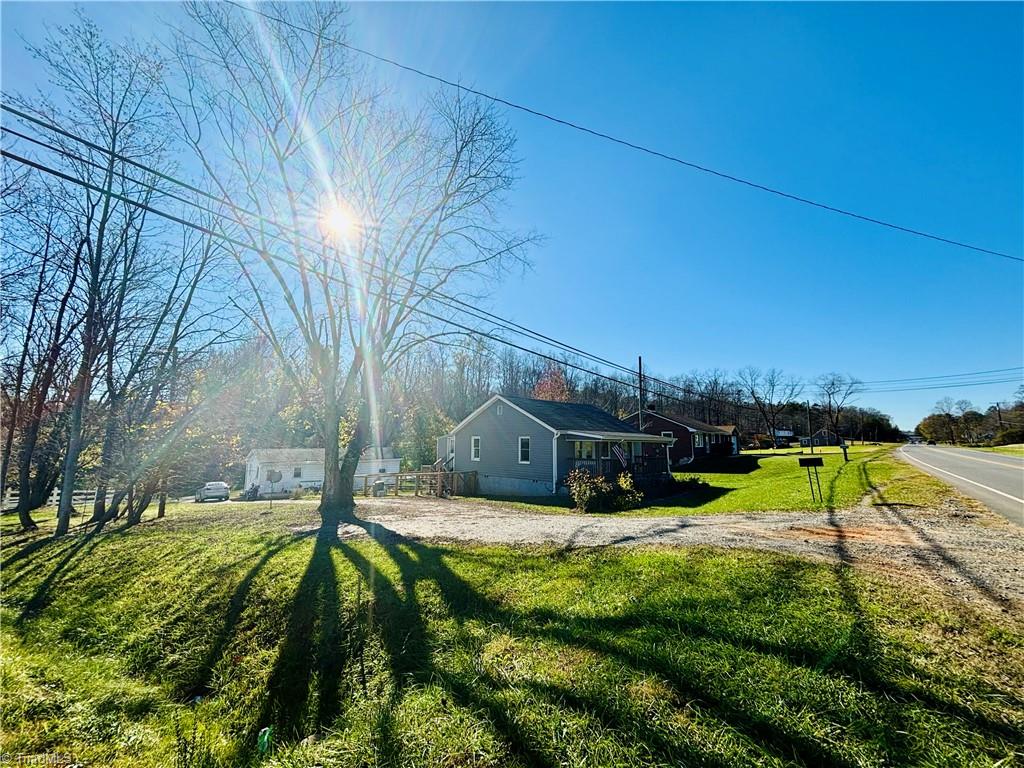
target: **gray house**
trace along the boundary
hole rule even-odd
[[[666,451],[645,454],[644,445],[669,446],[674,439],[645,433],[594,406],[499,395],[494,395],[436,443],[438,464],[452,471],[477,471],[478,488],[482,494],[527,496],[556,493],[561,489],[565,476],[575,468],[585,469],[593,474],[612,475],[627,471],[637,476],[662,475],[668,471]]]

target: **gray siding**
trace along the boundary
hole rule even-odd
[[[455,433],[455,470],[460,471],[477,471],[481,491],[485,493],[550,493],[552,474],[552,432],[506,403],[497,400]],[[529,436],[531,440],[530,464],[519,464],[519,436]],[[480,461],[471,461],[471,438],[475,435],[481,438]],[[502,406],[502,415],[497,413],[498,406]]]

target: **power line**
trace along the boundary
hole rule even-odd
[[[0,108],[123,161],[154,175],[276,227],[280,231],[289,232],[321,247],[324,243],[270,218],[235,205],[229,201],[151,167],[106,149],[68,131],[9,106],[0,104]],[[113,192],[109,192],[88,182],[4,150],[5,156],[39,170],[120,200],[191,228],[299,269],[298,262],[267,251],[214,230]],[[635,375],[633,370],[476,307],[444,293],[422,289],[414,294],[454,309],[439,299],[445,299],[464,307],[456,310],[484,320],[493,319],[502,328],[580,355],[592,361]],[[488,338],[527,353],[634,389],[638,385],[520,346],[476,328],[470,328],[417,307],[415,311],[464,331]],[[688,405],[693,402],[666,393],[663,388],[682,392],[686,397],[752,411],[756,408],[748,404],[693,392],[690,388],[645,375],[644,378],[657,386],[659,396]],[[163,189],[150,182],[134,178],[120,171],[113,171],[119,177],[223,219],[239,223],[238,219]],[[2,130],[63,156],[105,171],[106,167],[67,150],[4,126]],[[866,393],[877,393],[911,391],[1014,382],[1018,379],[1008,378],[973,382],[967,381],[944,385],[900,388],[884,387],[860,390]],[[904,379],[878,380],[864,383],[898,383],[992,374],[1019,370],[1023,367],[929,377],[912,377]],[[351,257],[370,269],[371,273],[382,268],[356,256]],[[312,273],[337,281],[341,279],[306,267]],[[279,235],[264,233],[274,240],[292,244]],[[399,279],[415,287],[415,282],[397,274]]]
[[[1024,366],[1009,367],[1011,368],[994,369],[983,371],[978,371],[956,374],[948,374],[932,376],[900,378],[892,379],[864,381],[863,384],[881,384],[909,382],[939,380],[942,379],[951,379],[989,374],[1004,373],[1024,370]]]
[[[324,242],[257,212],[246,209],[225,198],[209,192],[152,167],[113,151],[49,122],[5,104],[0,104],[0,108],[37,125],[117,159],[150,174],[232,209],[236,213],[242,213],[313,244],[319,248],[324,246]],[[421,288],[414,293],[452,309],[451,304],[460,306],[457,310],[489,323],[493,322],[503,329],[559,348],[571,354],[577,354],[592,361],[632,375],[636,373],[632,369],[559,340],[437,290]],[[197,202],[165,190],[150,182],[132,177],[116,169],[114,174],[121,178],[233,223],[241,223],[238,218],[202,205]],[[30,136],[4,125],[3,130],[31,143],[106,172],[108,168],[66,149]],[[644,374],[644,379],[666,388],[681,392],[688,397],[694,397],[694,393],[686,387]],[[696,395],[704,400],[754,410],[754,406],[704,395]],[[346,254],[373,272],[382,268],[352,254]],[[279,235],[264,233],[269,237],[292,247],[293,243]],[[393,275],[397,279],[416,289],[416,282],[401,275]]]
[[[691,169],[783,198],[833,213],[901,232],[958,247],[1023,263],[1024,258],[915,229],[787,192],[777,188],[705,166],[662,151],[585,126],[581,124],[462,84],[397,61],[294,23],[256,8],[244,6],[234,0],[223,0],[228,4],[299,31],[316,36],[352,51],[403,70],[551,122]]]
[[[1011,383],[1021,383],[1021,377],[995,379],[980,381],[974,381],[926,386],[899,388],[889,388],[867,389],[861,391],[870,394],[922,391],[942,389],[952,389]]]
[[[0,147],[0,156],[4,157],[42,172],[110,197],[191,229],[256,253],[263,257],[284,263],[295,269],[301,268],[297,261],[267,251],[155,207],[102,188],[54,168],[22,156]],[[560,365],[630,388],[636,388],[638,384],[601,373],[517,344],[508,340],[430,312],[417,306],[409,310],[451,326],[471,335],[480,336]],[[306,267],[307,271],[331,281],[345,284],[340,278]],[[729,402],[730,406],[745,409],[752,408],[746,404]],[[680,398],[662,394],[668,399],[691,405]],[[381,298],[379,294],[367,290],[368,294],[376,298]]]

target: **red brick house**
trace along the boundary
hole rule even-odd
[[[675,442],[667,448],[670,466],[677,467],[685,465],[696,459],[712,455],[736,455],[739,451],[739,440],[737,427],[731,426],[717,427],[685,416],[647,410],[643,411],[643,422],[641,427],[637,412],[632,414],[623,420],[648,434],[674,438]]]

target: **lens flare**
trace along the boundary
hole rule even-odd
[[[327,236],[335,240],[344,241],[350,241],[356,238],[360,230],[358,218],[349,206],[340,200],[331,200],[321,208],[319,220],[322,232]]]

